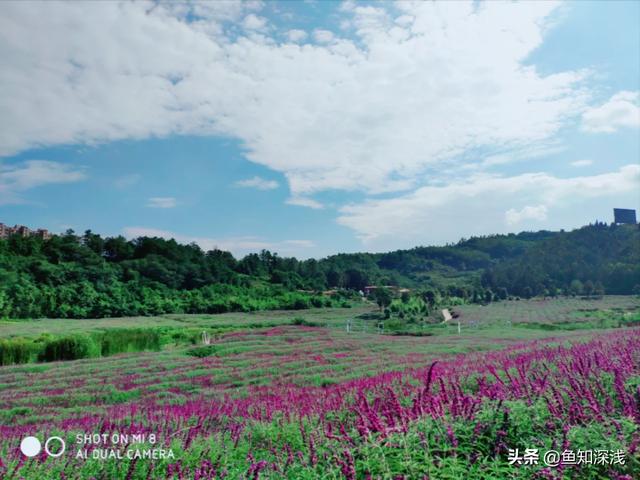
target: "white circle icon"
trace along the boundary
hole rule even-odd
[[[20,445],[20,449],[23,454],[28,457],[33,457],[40,453],[41,449],[41,443],[38,438],[32,436],[28,436],[22,440]]]
[[[51,436],[53,437],[48,438],[45,444],[44,448],[46,453],[50,456],[55,458],[61,456],[64,452],[66,448],[66,445],[64,441],[61,437],[55,436]],[[61,448],[57,453],[52,453],[49,449],[49,445],[52,440],[56,440],[60,442]]]

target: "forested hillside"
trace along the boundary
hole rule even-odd
[[[346,305],[349,298],[368,285],[395,285],[408,287],[419,294],[436,290],[444,297],[458,297],[463,300],[478,301],[515,295],[519,296],[602,293],[631,294],[640,284],[640,232],[636,226],[611,226],[599,223],[570,232],[530,232],[474,238],[443,247],[420,247],[381,254],[339,254],[321,260],[284,258],[267,251],[236,259],[228,252],[217,250],[204,252],[196,245],[182,245],[172,240],[143,237],[129,241],[122,237],[103,238],[89,231],[80,237],[71,232],[48,239],[15,236],[0,241],[0,316],[21,318],[40,317],[92,317],[146,315],[166,313],[212,313],[269,309],[301,309],[313,306]],[[326,288],[338,291],[332,297],[320,295]]]
[[[510,293],[520,296],[566,294],[591,294],[596,293],[619,294],[640,293],[640,229],[634,225],[611,226],[601,223],[568,232],[561,232],[537,242],[520,255],[508,257],[486,269],[482,278],[483,286],[490,288],[506,287]]]

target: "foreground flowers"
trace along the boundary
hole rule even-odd
[[[624,329],[573,342],[563,339],[523,343],[499,351],[463,355],[322,387],[300,386],[275,382],[267,386],[248,387],[242,396],[209,396],[195,389],[188,401],[164,401],[158,396],[109,407],[107,414],[86,414],[51,420],[42,425],[1,426],[2,456],[0,472],[9,477],[44,478],[107,476],[111,478],[449,478],[605,478],[632,479],[640,470],[640,329]],[[175,460],[144,461],[75,459],[72,454],[76,432],[157,435],[159,448],[173,449]],[[624,451],[624,462],[570,464],[562,461],[550,468],[541,463],[519,464],[507,461],[513,449]],[[70,443],[69,455],[55,459],[43,455],[27,461],[9,444],[34,431],[64,436]],[[87,451],[105,446],[87,445]],[[201,359],[204,368],[211,359]]]

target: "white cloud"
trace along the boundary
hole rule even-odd
[[[148,199],[146,206],[152,208],[161,208],[165,209],[172,208],[176,207],[177,203],[175,197],[152,197]]]
[[[417,244],[430,244],[457,241],[461,231],[466,235],[484,235],[509,231],[504,212],[508,208],[507,220],[518,220],[521,228],[541,228],[540,222],[549,217],[543,228],[571,228],[596,219],[598,214],[601,220],[609,218],[612,204],[638,204],[637,193],[640,189],[640,165],[628,165],[616,171],[604,174],[569,178],[560,178],[544,173],[531,173],[508,177],[479,175],[463,181],[440,186],[425,186],[412,193],[391,199],[371,200],[342,207],[338,223],[353,229],[369,248],[380,249],[407,247]]]
[[[600,106],[591,108],[585,111],[582,116],[582,129],[588,132],[601,133],[611,133],[616,131],[621,128],[636,128],[640,127],[640,92],[621,91],[610,98],[607,102]]]
[[[296,29],[292,29],[287,32],[287,37],[290,42],[298,43],[299,42],[304,41],[307,37],[308,36],[306,32],[302,30]]]
[[[325,207],[319,202],[311,198],[298,196],[294,196],[287,199],[286,203],[290,205],[307,207],[314,209],[321,209]]]
[[[571,162],[571,166],[576,167],[582,167],[589,166],[593,164],[593,161],[591,160],[586,159],[582,160],[579,160]]]
[[[207,22],[238,21],[242,19],[246,12],[257,11],[262,8],[261,2],[253,2],[242,0],[218,0],[214,2],[164,2],[162,6],[172,14],[179,18],[184,19],[188,16],[193,17],[196,22]]]
[[[314,38],[316,42],[323,43],[330,43],[334,38],[334,33],[328,30],[318,29],[313,31]]]
[[[238,34],[237,25],[257,26],[259,4],[210,2],[193,4],[154,4],[133,2],[53,3],[12,2],[4,4],[0,24],[0,91],[0,156],[44,145],[103,142],[175,134],[220,135],[240,139],[250,160],[286,175],[294,205],[321,206],[308,196],[327,189],[360,190],[369,193],[400,191],[414,186],[423,173],[457,165],[456,156],[477,148],[506,155],[550,140],[569,120],[581,114],[589,97],[581,84],[587,72],[567,71],[545,76],[523,61],[542,43],[543,33],[557,6],[551,2],[487,2],[477,7],[474,2],[402,2],[396,5],[403,13],[394,19],[384,7],[348,4],[340,14],[353,25],[356,37],[350,39],[315,31],[317,45],[276,42],[281,35]]]
[[[315,243],[309,240],[286,240],[278,242],[271,242],[255,237],[250,236],[219,238],[193,236],[185,235],[166,230],[153,228],[134,226],[123,228],[123,235],[128,238],[136,238],[141,236],[158,237],[168,239],[174,238],[177,242],[185,244],[196,243],[205,251],[214,249],[218,249],[231,252],[238,257],[265,249],[277,252],[283,256],[295,256],[301,258],[308,258],[310,255],[309,249],[315,246]]]
[[[261,190],[270,190],[278,188],[279,184],[276,180],[267,180],[258,176],[254,176],[254,177],[236,182],[236,185],[240,187],[255,188]]]
[[[547,207],[544,205],[539,205],[535,206],[526,206],[520,210],[510,209],[505,213],[505,219],[508,225],[516,225],[526,220],[532,220],[543,221],[547,219]]]
[[[557,154],[564,151],[566,147],[561,145],[556,141],[549,141],[547,142],[540,142],[534,145],[514,151],[510,151],[507,153],[497,153],[481,159],[476,155],[474,155],[472,161],[468,163],[456,164],[452,168],[457,179],[460,175],[461,170],[468,170],[480,171],[513,163],[529,161],[539,158]]]
[[[20,203],[25,202],[20,193],[38,187],[53,184],[78,182],[85,179],[86,175],[83,169],[57,162],[41,160],[29,160],[19,164],[11,165],[0,163],[0,205],[5,204]]]
[[[267,22],[266,18],[258,16],[254,14],[249,14],[244,18],[243,23],[243,27],[248,30],[256,30],[260,31],[265,29]]]

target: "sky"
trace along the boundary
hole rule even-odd
[[[232,251],[236,257],[265,248],[285,256],[320,257],[340,252],[391,250],[449,243],[473,236],[523,231],[572,229],[597,220],[612,222],[612,207],[640,208],[640,2],[338,2],[324,1],[167,3],[163,2],[0,2],[0,222],[56,231],[89,229],[106,236],[159,236]]]

